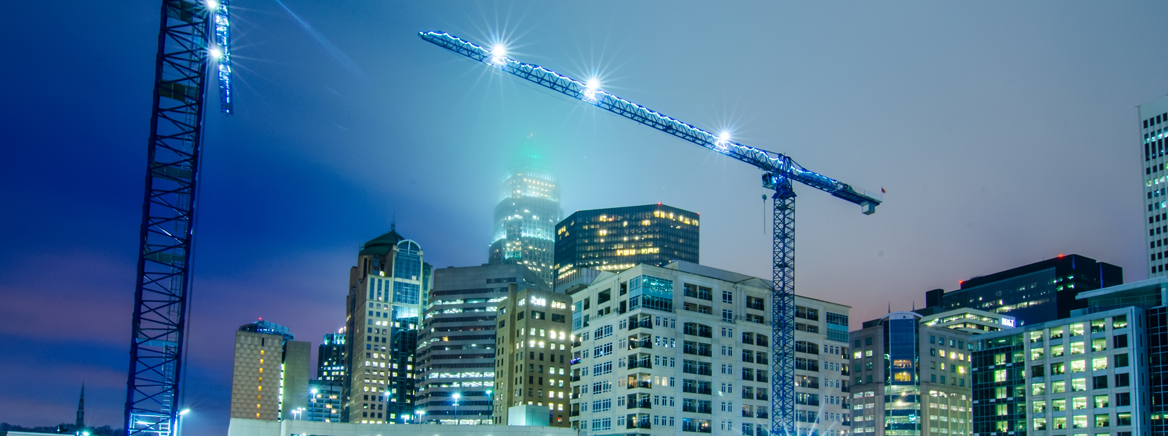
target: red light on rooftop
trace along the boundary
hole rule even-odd
[[[1058,258],[1063,258],[1064,256],[1064,254],[1060,253],[1058,256]]]

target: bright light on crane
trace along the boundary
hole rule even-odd
[[[729,131],[722,131],[718,136],[715,145],[720,148],[724,151],[728,148],[731,139],[731,135]]]
[[[585,101],[592,102],[597,102],[597,94],[600,88],[600,81],[596,78],[592,78],[587,80],[583,93],[583,97]]]
[[[506,58],[507,52],[506,47],[502,44],[495,44],[491,50],[491,63],[498,66],[506,65]]]
[[[213,47],[208,50],[208,53],[211,58],[215,60],[219,60],[222,56],[222,52],[219,48],[215,47]]]
[[[205,5],[206,9],[213,11],[217,9],[219,5],[217,1],[215,0],[206,0]]]

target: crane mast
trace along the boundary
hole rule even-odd
[[[145,181],[145,190],[141,223],[124,424],[127,435],[171,436],[180,432],[180,385],[190,280],[190,269],[204,110],[204,100],[209,56],[217,61],[222,112],[232,113],[230,72],[229,19],[227,0],[196,2],[184,0],[163,0],[162,6]]]
[[[792,182],[797,182],[826,192],[838,198],[859,205],[863,214],[872,214],[882,201],[881,197],[804,168],[785,155],[744,145],[639,105],[602,90],[596,81],[582,82],[537,65],[520,62],[508,57],[502,47],[488,49],[444,32],[418,32],[423,40],[556,92],[592,105],[679,138],[754,166],[763,171],[762,185],[773,192],[773,209],[772,358],[771,433],[775,435],[791,435],[795,434],[794,279],[795,194]]]

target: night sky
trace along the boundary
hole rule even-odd
[[[385,232],[396,218],[398,232],[419,242],[436,268],[486,263],[493,209],[509,161],[525,148],[535,148],[561,180],[564,211],[662,202],[702,214],[702,264],[770,278],[770,211],[756,169],[493,71],[418,39],[420,30],[443,30],[481,44],[506,41],[513,57],[583,79],[596,74],[609,92],[712,131],[730,129],[739,143],[788,154],[805,167],[870,191],[888,190],[875,216],[814,189],[798,186],[797,293],[850,305],[852,327],[887,311],[923,306],[926,289],[955,289],[959,281],[1071,252],[1120,265],[1128,282],[1146,278],[1137,105],[1168,94],[1167,2],[821,2],[789,5],[772,2],[542,2],[538,3],[234,0],[235,116],[222,116],[213,97],[206,122],[185,396],[192,412],[184,427],[192,436],[226,433],[234,330],[259,317],[286,325],[313,345],[342,326],[348,273],[360,244]],[[12,2],[0,19],[0,34],[8,41],[2,77],[0,190],[0,421],[29,426],[72,422],[80,385],[86,383],[88,423],[121,427],[160,1]]]

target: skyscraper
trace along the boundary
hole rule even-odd
[[[429,423],[469,425],[491,425],[491,398],[495,391],[496,357],[507,350],[497,349],[495,341],[497,317],[507,300],[509,285],[514,284],[521,288],[547,289],[542,279],[523,264],[439,268],[435,272],[431,303],[426,308],[418,345],[417,368],[418,378],[415,414],[417,419]]]
[[[402,237],[392,226],[391,231],[365,243],[359,253],[357,265],[351,268],[346,310],[346,382],[343,388],[345,395],[345,421],[353,423],[382,423],[399,421],[398,416],[412,414],[414,402],[415,355],[423,295],[427,294],[430,281],[425,275],[427,265],[423,264],[423,251],[417,242]]]
[[[499,309],[498,326],[496,343],[501,353],[495,357],[494,391],[494,423],[498,425],[520,425],[510,419],[510,410],[516,406],[531,405],[541,409],[539,413],[548,417],[549,426],[570,427],[568,406],[570,400],[571,384],[568,373],[573,338],[570,327],[572,298],[563,294],[540,289],[511,286]]]
[[[1015,317],[1019,325],[1052,321],[1070,316],[1071,311],[1086,307],[1086,302],[1075,297],[1082,292],[1123,284],[1123,272],[1121,267],[1074,254],[1054,258],[967,280],[961,282],[959,289],[948,292],[938,289],[926,292],[926,303],[928,307],[919,312],[927,314],[963,308],[970,308]]]
[[[318,347],[318,373],[317,378],[322,382],[330,382],[342,386],[345,375],[345,356],[346,346],[344,329],[337,333],[330,333],[324,335],[322,343]]]
[[[564,284],[572,281],[582,268],[598,271],[620,271],[642,263],[658,266],[664,266],[674,260],[699,264],[699,214],[659,203],[657,204],[577,211],[557,224],[554,262],[557,290]]]
[[[236,333],[231,400],[231,418],[251,419],[273,421],[295,418],[294,413],[301,413],[307,404],[308,394],[310,346],[308,342],[294,341],[294,336],[282,325],[261,320],[240,327]]]
[[[523,264],[537,274],[550,286],[553,276],[554,229],[562,214],[560,208],[560,190],[557,182],[550,172],[545,169],[540,158],[530,156],[515,160],[512,172],[503,185],[503,198],[495,208],[494,223],[494,235],[489,254],[489,264]]]
[[[1165,163],[1168,152],[1164,139],[1168,134],[1168,95],[1138,107],[1143,145],[1145,196],[1146,210],[1145,212],[1149,262],[1149,277],[1164,276],[1168,248],[1168,192],[1168,174],[1165,170]]]

